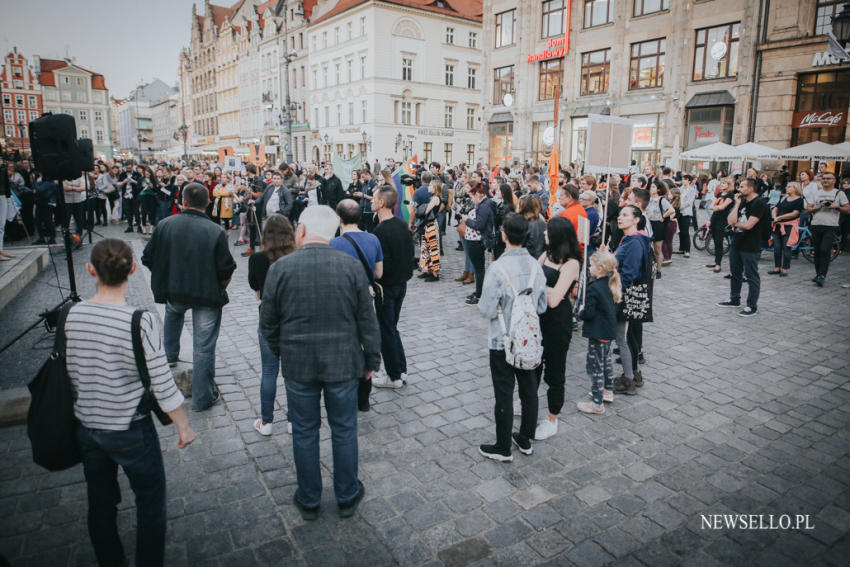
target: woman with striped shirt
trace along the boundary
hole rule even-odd
[[[125,298],[128,277],[136,268],[130,247],[120,239],[105,239],[94,246],[86,268],[91,276],[97,278],[97,292],[91,299],[75,305],[69,312],[65,327],[67,342],[67,368],[76,397],[74,407],[78,422],[77,436],[87,483],[89,533],[99,565],[120,565],[125,563],[125,555],[117,530],[117,505],[121,499],[117,476],[118,465],[122,467],[134,492],[137,509],[136,565],[162,565],[164,561],[166,522],[166,493],[165,476],[159,438],[149,413],[140,415],[138,409],[144,390],[135,362],[131,329],[134,308],[127,305]],[[151,313],[145,312],[141,319],[141,338],[150,380],[150,389],[163,411],[167,412],[177,427],[179,449],[187,446],[195,437],[182,406],[184,398],[175,384],[165,357],[158,324]]]

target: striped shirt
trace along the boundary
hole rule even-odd
[[[65,326],[67,341],[67,368],[76,397],[74,406],[76,418],[85,426],[92,429],[120,431],[127,430],[133,420],[142,418],[136,412],[144,390],[136,367],[132,342],[131,326],[134,307],[84,301],[71,308]],[[166,359],[156,318],[149,312],[145,312],[141,319],[141,335],[153,393],[163,411],[170,412],[181,406],[184,399],[176,385]]]

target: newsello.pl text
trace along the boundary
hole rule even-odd
[[[815,526],[811,523],[809,514],[803,515],[799,514],[795,515],[785,514],[780,515],[768,514],[701,514],[701,529],[708,530],[813,530]]]

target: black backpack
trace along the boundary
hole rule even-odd
[[[56,326],[54,347],[48,359],[42,366],[34,379],[28,385],[31,397],[27,420],[27,433],[32,445],[33,459],[35,463],[51,471],[57,471],[69,468],[81,462],[76,435],[77,421],[74,414],[74,396],[66,365],[66,339],[64,329],[66,318],[73,304],[68,304],[60,310]]]

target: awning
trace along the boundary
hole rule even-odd
[[[512,114],[509,112],[500,112],[492,115],[489,121],[490,124],[499,123],[506,123],[514,121]]]
[[[686,105],[686,108],[697,108],[721,106],[735,105],[735,98],[726,90],[721,90],[719,91],[714,91],[699,93],[693,96]]]
[[[610,107],[606,105],[600,105],[598,106],[593,106],[581,107],[577,108],[571,113],[570,117],[585,117],[591,114],[610,115]]]

